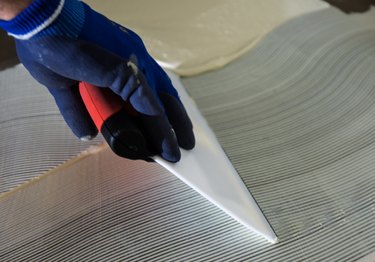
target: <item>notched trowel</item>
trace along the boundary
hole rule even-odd
[[[239,222],[251,230],[264,237],[269,241],[273,243],[277,243],[277,237],[255,201],[251,195],[221,147],[213,132],[184,88],[177,75],[169,74],[174,86],[177,90],[192,122],[194,127],[194,132],[196,139],[196,145],[194,149],[189,151],[181,149],[181,160],[176,163],[171,163],[158,156],[153,156],[153,160],[171,172],[184,182]],[[131,126],[123,127],[124,133],[112,122],[119,123],[114,116],[124,108],[124,102],[107,89],[99,88],[86,83],[80,83],[80,93],[90,114],[96,125],[101,132],[112,149],[116,154],[130,158],[138,158],[132,153],[126,153],[127,149],[131,150],[134,146],[131,141],[137,141],[141,136],[136,129],[132,130]],[[122,119],[121,123],[127,122]],[[106,121],[111,118],[112,121]]]

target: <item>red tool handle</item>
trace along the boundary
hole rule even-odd
[[[82,81],[79,85],[79,89],[81,96],[90,115],[99,131],[101,131],[104,123],[107,119],[113,115],[121,110],[124,106],[124,101],[120,97],[113,93],[110,89],[106,88],[100,88],[92,85]]]
[[[127,103],[114,93],[108,88],[100,88],[84,82],[79,83],[79,89],[81,96],[88,111],[96,126],[106,140],[110,147],[117,155],[131,159],[142,159],[147,161],[151,161],[153,160],[149,157],[155,154],[150,142],[149,142],[144,134],[146,133],[142,127],[142,124],[138,117],[137,112]]]

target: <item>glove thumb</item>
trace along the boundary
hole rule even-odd
[[[77,85],[65,88],[49,88],[50,93],[52,94],[61,113],[65,121],[75,135],[80,139],[84,141],[91,140],[97,135],[98,131],[87,110],[79,93],[78,84]]]

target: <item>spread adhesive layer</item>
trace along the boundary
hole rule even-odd
[[[355,261],[373,252],[375,247],[374,224],[375,156],[375,29],[374,12],[347,17],[335,10],[325,10],[292,20],[273,31],[245,56],[221,70],[183,80],[185,85],[218,138],[231,161],[252,193],[280,240],[278,244],[271,245],[236,222],[179,180],[156,164],[133,162],[118,158],[107,149],[85,155],[78,161],[71,161],[28,186],[3,197],[0,202],[0,261],[39,260],[51,261],[74,260],[80,261],[97,260],[128,260],[255,261]]]
[[[39,85],[29,74],[23,66],[19,65],[0,72],[0,155],[0,194],[9,190],[33,178],[38,176],[42,173],[53,168],[79,153],[91,145],[99,143],[100,139],[96,139],[90,142],[83,142],[77,139],[71,132],[64,122],[52,97],[48,92],[46,88]]]

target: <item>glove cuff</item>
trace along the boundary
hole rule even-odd
[[[7,31],[9,35],[21,40],[27,40],[36,35],[61,35],[73,37],[78,35],[84,23],[84,9],[82,3],[77,0],[34,0],[28,7],[13,19],[9,21],[0,20],[0,27]]]

